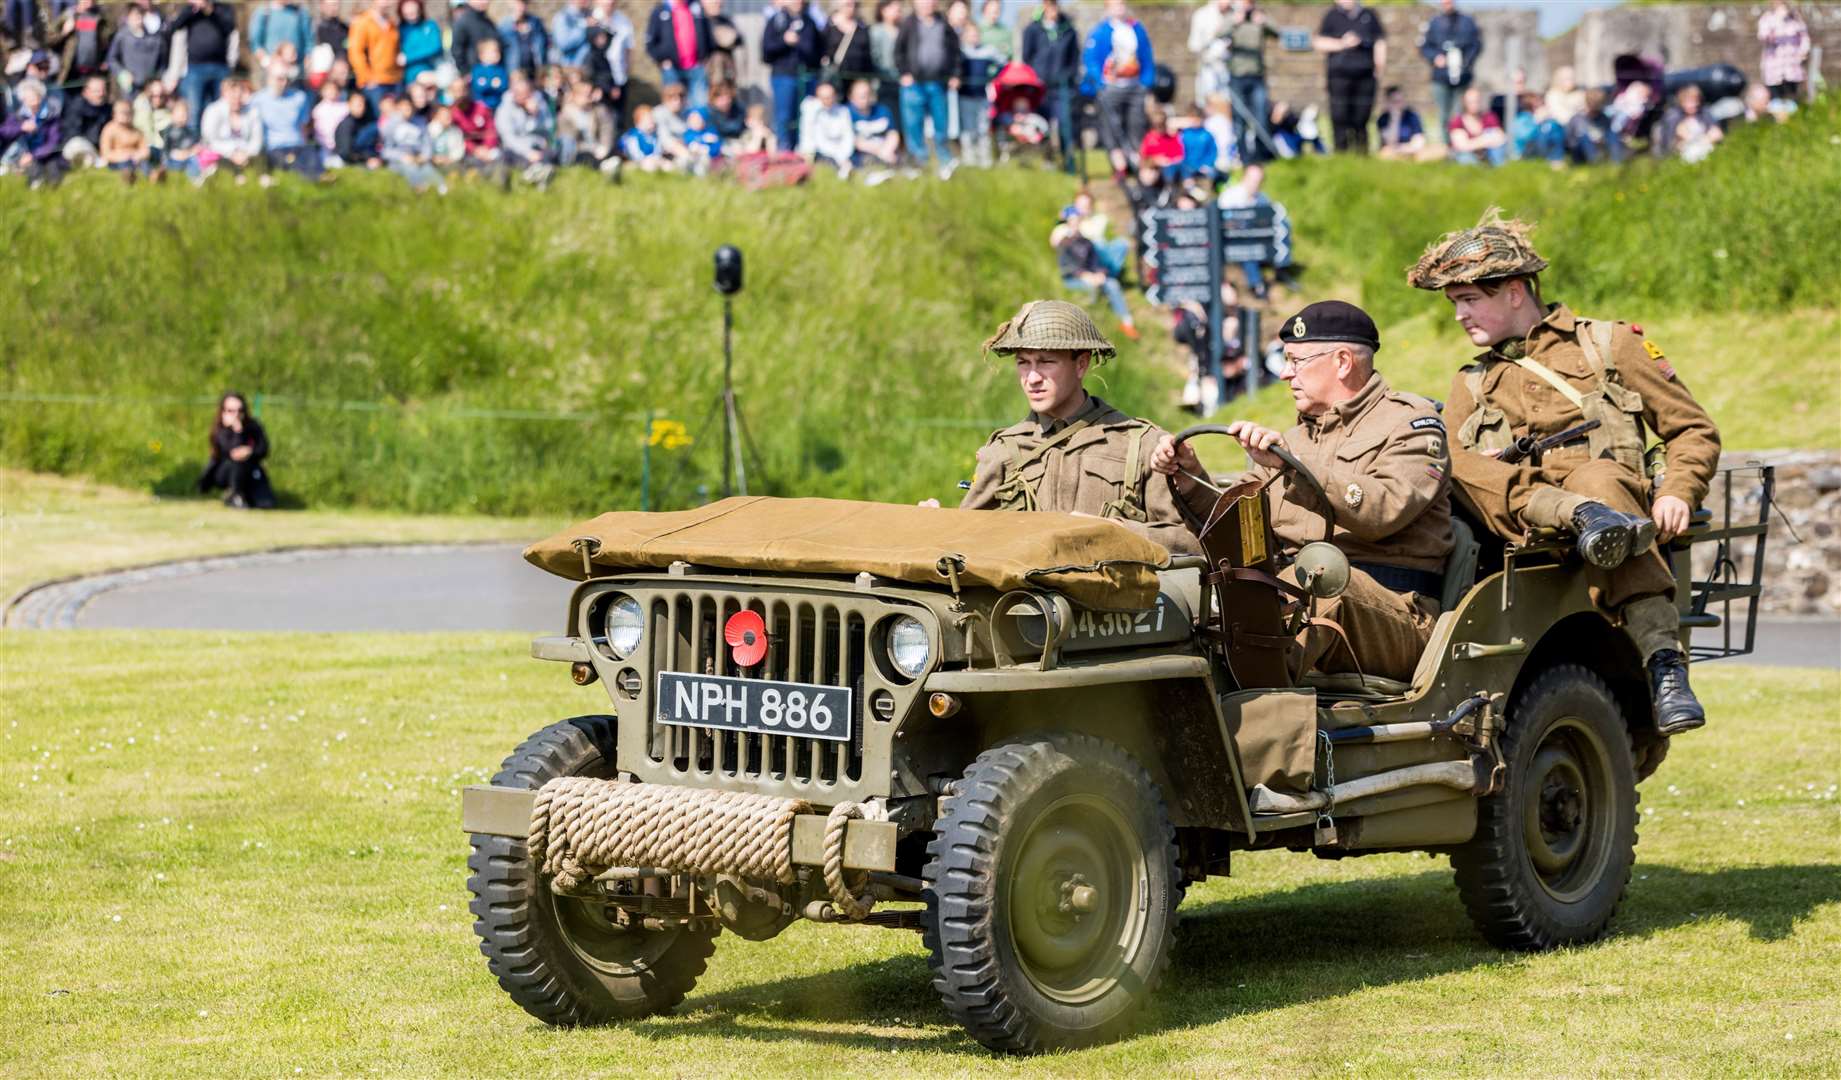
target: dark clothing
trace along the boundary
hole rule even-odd
[[[347,116],[335,129],[334,151],[341,160],[351,165],[360,165],[372,158],[380,156],[379,135],[377,127],[369,115],[362,117]]]
[[[102,129],[109,123],[112,116],[112,103],[105,100],[100,106],[92,104],[82,96],[67,99],[67,104],[63,112],[63,131],[66,138],[85,138],[94,147],[100,147]]]
[[[498,41],[499,37],[497,29],[485,14],[468,6],[459,9],[452,22],[452,34],[450,51],[456,65],[462,73],[470,72],[478,62],[478,47],[480,43],[489,40]]]
[[[1339,6],[1335,6],[1324,16],[1318,31],[1319,37],[1338,38],[1353,31],[1362,41],[1355,47],[1328,54],[1326,58],[1326,70],[1333,81],[1338,75],[1375,77],[1374,44],[1387,36],[1377,15],[1370,8],[1358,7],[1353,14],[1347,13]]]
[[[1472,82],[1475,63],[1482,50],[1482,38],[1474,19],[1458,11],[1447,15],[1441,12],[1428,23],[1420,43],[1420,53],[1430,66],[1438,56],[1446,56],[1446,64],[1444,68],[1432,67],[1431,74],[1433,81],[1460,88],[1468,86]]]
[[[99,9],[93,9],[86,13],[74,16],[70,32],[61,39],[62,77],[66,83],[73,83],[90,74],[100,72],[103,68],[110,48],[113,29],[104,13]]]
[[[167,64],[167,40],[163,34],[145,33],[137,35],[125,28],[116,35],[107,54],[106,63],[111,73],[118,77],[125,72],[130,77],[132,92],[136,92],[160,73]]]
[[[744,133],[746,124],[745,110],[739,102],[733,101],[726,112],[711,104],[707,110],[712,128],[725,140],[739,139]]]
[[[860,79],[875,79],[875,70],[870,44],[870,27],[858,21],[848,39],[835,22],[827,24],[823,32],[822,47],[823,65],[828,76],[851,82]]]
[[[896,43],[896,59],[899,74],[912,77],[918,82],[943,83],[956,76],[961,53],[957,34],[941,16],[934,16],[933,25],[924,25],[918,16],[910,15],[902,20]],[[934,31],[941,35],[941,47],[930,57],[924,40]]]
[[[262,424],[252,416],[244,418],[242,433],[220,427],[213,430],[210,440],[212,455],[196,486],[202,494],[217,489],[227,489],[227,502],[240,497],[242,504],[252,508],[273,508],[275,502],[268,475],[263,463],[270,449]],[[251,446],[252,452],[243,462],[230,458],[231,450],[240,446]]]
[[[775,76],[794,76],[817,69],[822,57],[822,45],[817,28],[811,19],[802,11],[790,13],[776,8],[768,17],[764,25],[761,47],[761,58]],[[789,45],[784,39],[789,30],[797,35],[797,43]]]
[[[349,25],[344,19],[334,17],[317,20],[314,32],[315,45],[324,44],[329,46],[336,57],[344,57],[347,53],[347,42],[349,35]]]
[[[1372,73],[1364,75],[1340,75],[1332,71],[1328,77],[1328,89],[1330,101],[1330,115],[1336,152],[1368,153],[1367,127],[1376,96],[1377,81]]]
[[[647,21],[645,31],[645,49],[648,56],[660,66],[676,68],[680,66],[674,24],[673,5],[670,0],[660,0]],[[693,1],[688,7],[695,29],[696,49],[695,63],[701,64],[714,51],[710,24],[700,4]]]
[[[1416,111],[1410,107],[1406,107],[1401,110],[1397,125],[1393,123],[1391,112],[1383,111],[1375,123],[1377,132],[1382,146],[1407,144],[1415,137],[1425,134],[1424,126]]]
[[[1103,271],[1095,245],[1083,235],[1076,233],[1064,240],[1057,253],[1057,264],[1059,272],[1064,278],[1076,277],[1082,274]]]
[[[1064,17],[1051,24],[1040,18],[1031,20],[1022,32],[1021,57],[1024,64],[1032,68],[1048,88],[1077,86],[1083,75],[1080,37],[1072,22]]]
[[[173,35],[185,30],[187,37],[186,47],[188,66],[203,64],[229,65],[229,39],[237,29],[235,13],[228,5],[219,3],[207,11],[189,7],[170,23],[170,31]],[[191,121],[195,126],[200,120],[195,115]]]

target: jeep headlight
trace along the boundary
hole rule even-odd
[[[617,659],[625,659],[639,646],[644,633],[644,618],[641,606],[631,595],[619,594],[606,606],[605,631],[608,644]]]
[[[930,642],[925,626],[912,616],[900,615],[891,620],[887,626],[886,639],[889,658],[896,670],[909,679],[918,678],[926,669],[930,660]]]

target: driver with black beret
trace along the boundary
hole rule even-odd
[[[1271,523],[1288,561],[1303,544],[1323,538],[1325,515],[1334,516],[1331,541],[1350,558],[1351,583],[1341,597],[1319,603],[1317,614],[1343,631],[1312,623],[1299,634],[1299,671],[1356,672],[1400,680],[1410,680],[1439,612],[1443,567],[1453,545],[1449,489],[1450,458],[1437,406],[1429,399],[1392,390],[1374,367],[1381,337],[1371,317],[1357,306],[1340,301],[1323,301],[1307,306],[1280,326],[1286,362],[1279,375],[1289,385],[1299,421],[1284,434],[1241,419],[1228,427],[1245,448],[1254,468],[1238,480],[1271,481]],[[1192,448],[1165,435],[1152,455],[1152,468],[1174,478],[1179,494],[1205,517],[1215,498],[1201,483],[1202,468]],[[1319,480],[1331,503],[1324,508],[1306,483],[1294,483],[1271,447],[1281,445]],[[1294,568],[1281,575],[1296,585]]]

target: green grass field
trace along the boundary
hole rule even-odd
[[[344,636],[78,632],[0,635],[0,958],[0,1074],[11,1076],[572,1075],[1185,1075],[1834,1075],[1841,1049],[1841,830],[1834,737],[1841,674],[1712,665],[1695,679],[1715,717],[1708,730],[1685,738],[1646,789],[1638,868],[1614,935],[1597,945],[1537,957],[1497,954],[1470,931],[1442,859],[1388,855],[1331,863],[1291,854],[1254,855],[1189,894],[1174,971],[1138,1035],[1113,1046],[1036,1060],[993,1060],[949,1023],[933,997],[917,935],[803,925],[764,945],[723,937],[707,978],[676,1015],[608,1030],[551,1031],[529,1020],[496,988],[475,948],[466,901],[457,790],[485,778],[522,735],[556,718],[606,707],[601,692],[572,688],[560,668],[524,659],[524,640],[500,635]]]

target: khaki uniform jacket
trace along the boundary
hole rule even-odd
[[[1300,416],[1300,423],[1283,434],[1280,443],[1320,480],[1331,501],[1336,519],[1331,541],[1352,560],[1441,573],[1454,544],[1450,505],[1450,457],[1443,423],[1430,400],[1391,390],[1376,372],[1356,395],[1319,416]],[[1270,501],[1274,532],[1289,553],[1306,543],[1323,539],[1324,523],[1314,495],[1302,485],[1290,485],[1286,471],[1278,470]],[[1275,470],[1258,466],[1240,479],[1270,480]]]
[[[1620,321],[1612,332],[1610,366],[1616,370],[1612,385],[1623,410],[1661,438],[1666,450],[1665,475],[1655,495],[1675,495],[1695,507],[1704,499],[1721,454],[1717,426],[1681,381],[1659,348],[1647,340],[1640,328]],[[1445,415],[1453,433],[1466,449],[1499,449],[1502,435],[1549,437],[1583,422],[1581,410],[1541,377],[1492,350],[1479,356],[1456,376]],[[1583,394],[1599,389],[1599,377],[1579,340],[1585,330],[1565,304],[1555,304],[1529,334],[1523,346],[1527,357],[1557,374]],[[1609,434],[1594,433],[1596,437],[1547,452],[1547,459],[1586,458],[1591,446],[1602,446]],[[1472,371],[1480,371],[1484,402],[1477,401],[1470,389]],[[1465,455],[1458,455],[1459,483],[1466,481]],[[1640,430],[1629,438],[1642,439]]]
[[[1154,424],[1127,416],[1090,394],[1085,407],[1067,422],[1033,414],[1028,419],[994,433],[977,454],[975,477],[960,505],[962,509],[1027,509],[1110,517],[1178,554],[1200,554],[1199,544],[1182,518],[1164,477],[1149,470],[1150,457],[1164,432]],[[1034,507],[1021,506],[1011,480],[1012,462],[1027,456],[1080,420],[1087,426],[1022,466],[1019,476],[1034,494]],[[1145,518],[1138,522],[1121,517],[1115,504],[1129,492]],[[1137,442],[1136,475],[1126,476],[1133,441]]]

